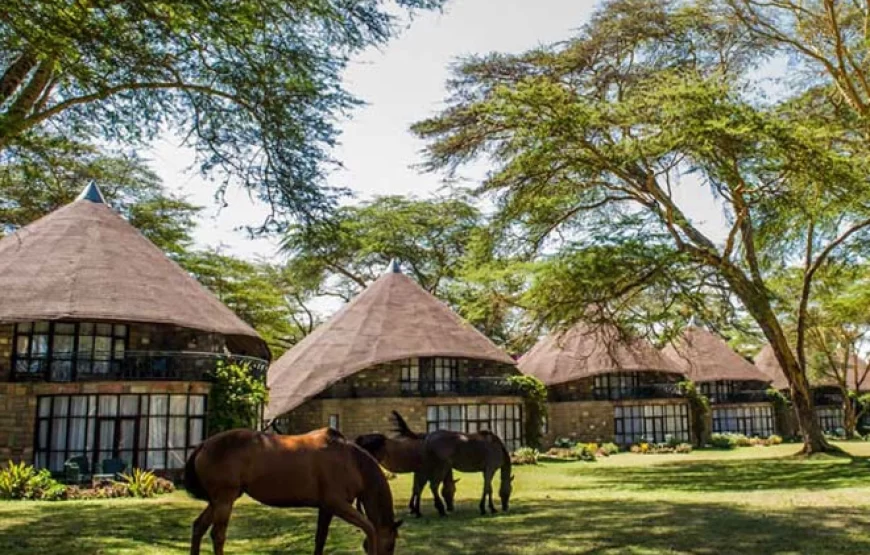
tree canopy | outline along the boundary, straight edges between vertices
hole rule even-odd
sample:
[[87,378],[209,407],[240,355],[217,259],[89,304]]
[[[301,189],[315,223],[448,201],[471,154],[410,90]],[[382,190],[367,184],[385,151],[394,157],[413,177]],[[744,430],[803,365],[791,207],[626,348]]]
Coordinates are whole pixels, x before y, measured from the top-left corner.
[[357,102],[342,86],[340,76],[349,56],[368,46],[382,44],[397,33],[400,11],[439,8],[444,0],[314,0],[303,2],[268,0],[198,1],[127,0],[70,2],[63,0],[32,1],[12,0],[4,3],[0,38],[0,154],[12,146],[27,147],[32,133],[64,131],[64,135],[83,140],[95,139],[139,146],[164,130],[173,130],[197,151],[200,168],[209,175],[254,189],[280,216],[308,216],[329,205],[330,192],[323,187],[324,168],[337,135],[336,119]]
[[[455,70],[449,107],[413,128],[428,141],[428,168],[455,171],[471,160],[486,158],[492,167],[481,189],[496,199],[503,236],[518,238],[520,262],[535,261],[522,301],[537,317],[554,326],[595,316],[630,324],[672,321],[677,308],[704,318],[712,295],[724,309],[736,305],[752,318],[771,345],[790,382],[808,452],[828,449],[812,413],[805,359],[805,318],[815,273],[857,239],[865,239],[870,220],[867,148],[843,119],[831,117],[831,107],[807,88],[788,98],[768,99],[751,78],[751,72],[774,50],[767,39],[748,32],[741,22],[704,3],[676,3],[659,0],[619,0],[606,3],[572,41],[516,55],[491,54],[467,59]],[[784,265],[798,266],[801,274],[796,347],[792,348],[768,287],[773,271]],[[724,212],[728,225],[724,238],[712,236],[692,217],[686,194],[706,198]]]

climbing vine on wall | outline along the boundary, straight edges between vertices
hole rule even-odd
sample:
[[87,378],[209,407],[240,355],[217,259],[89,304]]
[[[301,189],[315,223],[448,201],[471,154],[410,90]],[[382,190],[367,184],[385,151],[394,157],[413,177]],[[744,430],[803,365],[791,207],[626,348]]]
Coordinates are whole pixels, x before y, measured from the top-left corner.
[[695,383],[689,380],[678,382],[677,386],[680,392],[689,402],[691,417],[691,425],[696,445],[700,446],[705,443],[705,439],[710,432],[707,428],[707,417],[710,411],[710,403],[708,398],[699,391]]
[[525,428],[525,442],[528,447],[540,448],[542,439],[544,420],[547,414],[547,390],[545,385],[539,380],[533,377],[524,375],[509,376],[508,381],[515,387],[524,400]]
[[229,364],[219,362],[212,376],[213,383],[209,397],[208,416],[208,429],[210,435],[236,428],[256,428],[260,420],[261,411],[267,400],[267,390],[263,379],[257,377],[252,373],[247,365]]

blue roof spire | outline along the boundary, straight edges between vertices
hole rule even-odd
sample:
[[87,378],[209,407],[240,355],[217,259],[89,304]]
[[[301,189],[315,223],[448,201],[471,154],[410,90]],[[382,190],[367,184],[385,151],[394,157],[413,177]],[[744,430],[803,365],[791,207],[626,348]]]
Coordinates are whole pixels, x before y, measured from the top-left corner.
[[390,262],[386,272],[384,273],[396,273],[401,274],[402,272],[398,259],[394,258]]
[[100,204],[107,204],[103,195],[99,188],[94,181],[91,181],[80,194],[76,199],[77,201],[84,200]]

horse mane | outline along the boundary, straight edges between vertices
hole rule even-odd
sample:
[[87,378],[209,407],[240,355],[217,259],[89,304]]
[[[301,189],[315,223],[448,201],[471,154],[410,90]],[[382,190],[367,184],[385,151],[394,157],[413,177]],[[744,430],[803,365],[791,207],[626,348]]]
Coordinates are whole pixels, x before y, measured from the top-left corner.
[[396,426],[395,430],[400,436],[412,439],[416,439],[421,440],[426,438],[425,434],[419,434],[411,430],[405,421],[397,411],[393,410],[392,413]]
[[352,458],[363,477],[364,485],[363,491],[359,497],[362,503],[366,517],[376,526],[392,526],[394,522],[393,501],[390,487],[385,476],[379,465],[372,455],[362,447],[352,442],[347,442],[352,454]]
[[388,439],[385,435],[377,433],[370,434],[359,435],[355,440],[355,443],[367,451],[372,454],[382,449],[385,445]]

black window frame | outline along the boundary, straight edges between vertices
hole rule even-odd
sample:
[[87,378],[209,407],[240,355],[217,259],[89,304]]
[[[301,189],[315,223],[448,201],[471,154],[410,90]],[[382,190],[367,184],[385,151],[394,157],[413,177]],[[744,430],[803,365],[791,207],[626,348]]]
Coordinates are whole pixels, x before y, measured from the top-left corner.
[[768,437],[776,433],[773,407],[760,405],[739,406],[713,407],[712,412],[712,433],[739,433],[749,437]]
[[[118,373],[128,347],[130,326],[125,323],[51,321],[15,323],[13,334],[12,365],[13,379],[22,380],[36,379],[54,382],[69,382],[76,381],[80,373],[85,376],[109,376]],[[56,352],[56,339],[68,336],[72,341],[72,349],[62,355]],[[97,346],[98,338],[108,339],[109,345],[108,357],[98,355]],[[45,337],[46,349],[44,353],[33,350],[38,344],[34,337]],[[90,347],[88,356],[84,356],[83,339],[90,339]],[[22,353],[20,346],[21,340],[26,340],[26,352]],[[108,334],[97,333],[102,327],[109,327]],[[92,371],[98,364],[103,365],[103,371],[97,372]],[[61,333],[59,329],[71,328],[71,332]]]
[[[427,433],[439,430],[450,430],[466,433],[474,433],[485,429],[497,434],[511,452],[522,446],[524,441],[524,412],[522,403],[454,403],[428,405],[426,414],[427,424]],[[446,418],[441,417],[446,414]]]
[[[106,458],[116,458],[122,455],[122,451],[130,451],[130,466],[159,470],[176,470],[181,468],[197,444],[207,437],[208,394],[194,393],[179,393],[55,394],[37,396],[33,449],[33,464],[39,468],[48,468],[53,472],[61,472],[63,463],[71,458],[81,456],[87,457],[93,469]],[[83,449],[71,448],[71,430],[74,419],[84,421],[85,428],[84,445]],[[172,430],[172,420],[184,419],[184,446],[170,447],[170,437]],[[120,449],[119,442],[124,421],[133,421],[132,449]],[[162,446],[153,447],[149,444],[151,424],[159,419],[163,421],[163,433]],[[110,449],[102,449],[100,438],[101,427],[108,422],[112,423],[112,444]],[[73,415],[73,398],[86,398],[85,416]],[[165,397],[165,410],[158,414],[152,412],[152,398]],[[184,413],[172,412],[172,397],[185,397]],[[56,428],[64,430],[63,448],[55,450],[53,441]],[[123,400],[136,399],[136,411],[132,414],[123,414]],[[177,466],[170,466],[170,454],[182,450]],[[199,422],[200,438],[192,438],[193,422]],[[201,402],[202,409],[200,413],[192,414],[194,399]],[[55,405],[65,405],[61,400],[65,400],[66,414],[60,414]],[[114,410],[104,413],[103,406],[114,406]],[[43,415],[43,407],[47,400],[47,415]],[[162,458],[161,467],[152,463]],[[110,450],[110,457],[100,454]],[[45,432],[44,440],[40,436],[44,428]],[[59,452],[61,457],[52,457]]]
[[[620,445],[632,445],[643,441],[655,443],[666,443],[669,435],[679,442],[689,442],[691,437],[689,413],[688,405],[684,403],[668,403],[664,404],[646,404],[618,405],[613,408],[614,430],[614,442]],[[683,422],[682,431],[668,425],[669,419],[676,423],[678,419]],[[646,414],[648,408],[650,413]]]
[[819,425],[821,430],[826,433],[830,433],[844,429],[844,424],[845,412],[842,406],[832,405],[821,405],[815,407],[815,416]]

